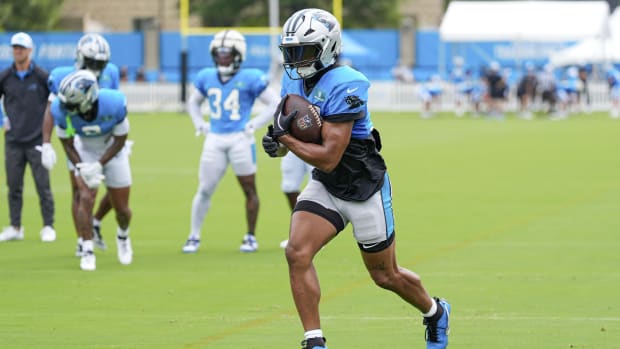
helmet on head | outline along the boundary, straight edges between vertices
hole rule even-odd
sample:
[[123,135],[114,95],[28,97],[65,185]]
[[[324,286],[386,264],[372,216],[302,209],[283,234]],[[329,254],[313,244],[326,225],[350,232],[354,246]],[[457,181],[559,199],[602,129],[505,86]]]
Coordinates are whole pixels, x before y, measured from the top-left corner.
[[97,100],[99,89],[96,76],[91,72],[87,70],[78,70],[68,75],[61,81],[58,93],[58,97],[61,104],[67,111],[77,113],[84,118],[84,114],[90,111]]
[[283,54],[284,66],[290,77],[290,70],[295,69],[300,78],[304,79],[312,76],[319,71],[326,68],[335,63],[341,51],[341,31],[339,22],[332,14],[324,10],[311,8],[298,11],[288,18],[283,27],[280,48]]
[[237,72],[245,58],[246,52],[246,42],[244,36],[239,32],[235,30],[224,30],[216,34],[210,44],[209,50],[219,73],[223,75],[231,75]]
[[76,65],[78,69],[87,69],[93,72],[98,77],[105,68],[110,58],[111,54],[109,45],[105,38],[98,34],[86,34],[78,41],[76,52]]

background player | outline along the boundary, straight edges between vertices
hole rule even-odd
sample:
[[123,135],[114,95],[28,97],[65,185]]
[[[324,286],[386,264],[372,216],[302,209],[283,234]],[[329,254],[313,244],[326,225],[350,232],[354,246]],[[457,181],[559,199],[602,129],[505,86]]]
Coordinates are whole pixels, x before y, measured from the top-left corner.
[[129,130],[129,122],[127,118],[126,98],[120,91],[108,89],[99,89],[96,76],[87,70],[79,70],[70,74],[63,79],[58,91],[58,98],[52,102],[50,109],[56,125],[57,134],[61,141],[67,157],[72,188],[78,188],[73,197],[75,205],[74,223],[82,240],[83,251],[79,267],[84,270],[96,270],[96,264],[93,246],[92,211],[94,206],[98,187],[103,180],[108,190],[110,201],[116,213],[117,227],[117,249],[119,261],[123,264],[131,264],[133,255],[129,233],[129,225],[131,218],[131,211],[129,207],[129,197],[131,182],[131,173],[125,143]]
[[[312,166],[306,163],[292,152],[288,152],[282,159],[281,164],[281,176],[282,174],[281,188],[286,197],[288,203],[291,210],[293,210],[295,206],[303,184],[306,177],[310,177],[312,169]],[[288,238],[280,243],[280,248],[285,248],[288,243]]]
[[[75,66],[64,66],[53,69],[49,76],[48,82],[50,91],[48,102],[48,107],[45,112],[43,126],[42,163],[48,170],[52,169],[56,161],[56,155],[50,141],[54,123],[49,106],[56,97],[60,84],[64,77],[77,70],[84,69],[91,71],[97,78],[100,88],[118,89],[120,79],[118,67],[109,61],[111,54],[108,42],[100,34],[85,34],[78,42],[76,49],[76,61]],[[100,222],[103,218],[112,208],[107,191],[101,200],[93,221],[95,247],[105,250],[106,246],[100,231]],[[78,240],[76,250],[76,256],[82,256],[82,242],[78,234]],[[72,210],[75,216],[77,202],[73,201]],[[72,188],[75,197],[78,188]]]
[[[230,163],[245,196],[245,206],[247,225],[247,232],[244,236],[240,248],[241,252],[255,252],[258,248],[255,232],[259,203],[255,182],[256,160],[254,131],[267,123],[278,102],[277,93],[268,87],[268,76],[258,69],[240,68],[246,54],[246,42],[244,36],[236,30],[224,30],[214,36],[209,49],[216,68],[205,68],[198,73],[194,83],[195,88],[187,102],[187,108],[197,133],[206,134],[199,166],[199,185],[192,202],[191,219],[191,227],[188,239],[182,249],[186,253],[195,253],[200,245],[202,224],[211,204],[211,198]],[[252,108],[257,97],[266,107],[255,118],[250,119]],[[206,99],[209,105],[209,122],[204,119],[201,110],[201,105]]]

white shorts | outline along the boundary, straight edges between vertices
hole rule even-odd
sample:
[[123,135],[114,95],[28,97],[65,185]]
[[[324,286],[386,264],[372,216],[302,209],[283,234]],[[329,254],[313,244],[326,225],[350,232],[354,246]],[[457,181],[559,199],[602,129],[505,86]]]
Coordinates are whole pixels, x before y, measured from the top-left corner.
[[302,160],[296,155],[290,151],[281,159],[281,167],[282,177],[281,188],[284,193],[301,192],[301,187],[307,175],[309,177],[313,167]]
[[[109,161],[103,167],[104,182],[106,187],[115,188],[123,188],[131,186],[132,182],[131,170],[129,160],[129,155],[130,151],[126,145]],[[99,160],[104,153],[105,149],[95,151],[91,149],[85,149],[79,137],[74,137],[74,145],[83,162],[94,162]],[[69,170],[73,171],[76,169],[69,160],[68,165]]]
[[255,139],[253,135],[243,132],[237,132],[229,134],[221,134],[209,133],[205,140],[200,160],[200,176],[223,173],[229,163],[237,176],[244,176],[251,175],[256,173],[256,150]]
[[352,223],[354,236],[361,247],[369,249],[376,245],[389,239],[394,233],[394,217],[392,205],[391,185],[387,173],[382,188],[366,201],[346,201],[331,195],[319,181],[311,180],[299,196],[297,209],[304,206],[301,201],[309,201],[318,204],[322,212],[316,212],[312,206],[306,210],[324,217],[334,217],[333,212],[337,213],[341,221],[335,222],[327,218],[334,224],[338,231],[343,230],[350,221]]
[[610,95],[612,101],[616,101],[620,100],[620,86],[614,86],[611,88]]

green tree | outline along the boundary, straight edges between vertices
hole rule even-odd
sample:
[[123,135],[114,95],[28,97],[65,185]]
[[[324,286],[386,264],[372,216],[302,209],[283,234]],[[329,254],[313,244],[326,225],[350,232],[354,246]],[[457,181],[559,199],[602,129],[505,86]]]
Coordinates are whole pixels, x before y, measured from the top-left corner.
[[54,29],[58,22],[59,14],[63,0],[0,0],[0,31],[44,31]]
[[[253,0],[190,0],[191,13],[200,14],[204,26],[269,26],[268,0],[257,1]],[[343,0],[343,23],[345,28],[397,28],[399,23],[398,0],[369,1],[365,0]],[[280,8],[280,25],[295,11],[306,8],[320,8],[332,11],[332,0],[279,0]]]

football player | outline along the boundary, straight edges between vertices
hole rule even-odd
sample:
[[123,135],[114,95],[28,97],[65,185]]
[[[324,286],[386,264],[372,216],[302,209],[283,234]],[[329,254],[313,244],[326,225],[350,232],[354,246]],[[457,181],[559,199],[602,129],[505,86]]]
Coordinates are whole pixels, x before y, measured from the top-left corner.
[[[306,178],[311,176],[312,169],[313,167],[302,160],[292,152],[288,152],[282,159],[281,164],[281,171],[282,177],[281,184],[281,188],[286,197],[288,203],[291,210],[294,210],[303,183]],[[280,248],[286,248],[288,242],[288,238],[280,243]]]
[[611,100],[611,105],[609,114],[611,118],[616,119],[620,117],[620,72],[614,67],[610,65],[606,72],[606,78],[608,83],[610,100]]
[[319,306],[320,294],[319,280],[313,260],[320,249],[334,238],[351,222],[364,264],[376,284],[395,293],[422,313],[426,327],[427,349],[446,349],[450,306],[445,300],[429,296],[418,275],[398,265],[395,254],[395,234],[390,182],[383,158],[380,154],[381,144],[378,131],[374,129],[368,105],[369,80],[361,73],[349,67],[336,64],[342,42],[340,24],[332,14],[320,9],[305,9],[292,14],[283,26],[280,46],[287,74],[283,78],[281,96],[291,93],[300,95],[319,107],[323,119],[322,144],[305,143],[289,135],[290,125],[296,113],[283,114],[285,98],[276,111],[273,124],[263,138],[263,148],[271,157],[282,156],[286,148],[314,167],[311,179],[299,196],[291,219],[288,245],[285,249],[293,297],[304,332],[303,349],[327,349],[320,322]]
[[129,225],[131,218],[131,211],[129,207],[129,196],[132,179],[127,151],[125,144],[129,130],[129,122],[127,118],[126,98],[123,93],[117,90],[99,88],[96,76],[88,70],[78,70],[64,77],[59,87],[57,98],[50,104],[50,111],[56,126],[56,131],[66,153],[73,192],[74,212],[74,223],[82,242],[83,252],[81,256],[80,266],[82,270],[96,270],[96,262],[94,253],[92,213],[98,188],[101,183],[105,183],[111,203],[115,211],[118,225],[117,232],[117,249],[119,262],[124,265],[131,264],[133,253],[129,236]]
[[[182,249],[186,253],[195,253],[200,246],[202,225],[211,203],[211,199],[228,166],[232,167],[245,196],[245,206],[247,225],[247,232],[243,237],[240,248],[241,252],[255,252],[258,248],[255,232],[259,203],[255,182],[256,160],[254,131],[268,122],[279,100],[277,93],[268,87],[268,76],[260,70],[241,67],[246,55],[246,42],[244,36],[236,30],[225,30],[216,34],[208,47],[216,67],[203,68],[194,80],[194,89],[187,102],[187,108],[197,133],[206,135],[199,166],[199,183],[197,191],[193,199],[191,213],[191,226],[188,239]],[[252,108],[257,98],[266,106],[256,117],[250,118]],[[208,121],[202,116],[201,105],[206,101],[209,107]]]
[[[118,66],[110,62],[111,51],[107,40],[99,34],[85,34],[79,39],[76,49],[76,58],[74,66],[61,66],[52,70],[48,79],[50,94],[48,101],[48,107],[45,112],[43,124],[43,143],[41,147],[43,165],[51,171],[56,161],[56,154],[50,143],[51,136],[54,124],[50,111],[49,106],[56,97],[59,86],[64,77],[77,70],[84,69],[91,71],[97,78],[100,88],[118,89],[120,79]],[[94,217],[93,226],[95,237],[95,246],[102,250],[107,248],[101,234],[100,220],[112,209],[109,196],[107,192],[100,201],[97,211]],[[78,236],[76,254],[79,258],[82,253],[82,242]],[[72,208],[73,214],[77,213],[74,201]],[[128,149],[131,145],[131,141],[127,141]],[[72,188],[75,192],[76,188]]]

